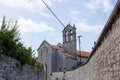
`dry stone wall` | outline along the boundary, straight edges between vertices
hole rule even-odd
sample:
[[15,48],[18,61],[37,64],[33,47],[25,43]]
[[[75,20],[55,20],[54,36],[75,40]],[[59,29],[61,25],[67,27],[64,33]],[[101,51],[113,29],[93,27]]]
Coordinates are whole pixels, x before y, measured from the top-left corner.
[[66,71],[65,73],[63,72],[59,72],[53,73],[52,78],[52,80],[65,80],[63,79],[68,80],[120,80],[120,0],[119,0],[116,7],[114,8],[113,12],[110,17],[101,34],[101,35],[96,45],[98,46],[92,51],[92,55],[87,63],[79,68],[73,71]]
[[26,64],[23,66],[21,66],[20,62],[10,57],[0,54],[0,80],[44,80],[44,72],[43,72],[36,68],[32,66]]

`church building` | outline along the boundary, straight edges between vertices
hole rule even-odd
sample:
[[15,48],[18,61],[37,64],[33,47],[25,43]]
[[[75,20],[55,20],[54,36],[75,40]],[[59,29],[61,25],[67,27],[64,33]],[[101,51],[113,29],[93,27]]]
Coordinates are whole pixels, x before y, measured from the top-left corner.
[[90,54],[89,52],[81,51],[77,51],[76,48],[77,47],[76,42],[77,41],[76,38],[76,30],[75,25],[71,26],[69,23],[64,29],[62,32],[63,36],[63,41],[62,45],[61,43],[56,44],[58,45],[53,45],[48,42],[49,41],[44,40],[39,47],[37,51],[38,51],[38,61],[39,61],[43,64],[45,73],[46,80],[52,80],[50,79],[53,72],[60,72],[65,70],[68,71],[66,70],[71,70],[78,66],[79,65],[86,62]]

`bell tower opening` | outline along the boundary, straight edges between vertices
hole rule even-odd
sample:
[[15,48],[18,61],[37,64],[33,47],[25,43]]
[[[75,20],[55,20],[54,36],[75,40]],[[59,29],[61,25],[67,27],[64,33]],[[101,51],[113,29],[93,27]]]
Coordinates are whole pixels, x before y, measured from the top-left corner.
[[76,56],[76,30],[75,25],[72,26],[69,24],[64,28],[63,33],[63,45],[66,50],[67,51],[73,55]]

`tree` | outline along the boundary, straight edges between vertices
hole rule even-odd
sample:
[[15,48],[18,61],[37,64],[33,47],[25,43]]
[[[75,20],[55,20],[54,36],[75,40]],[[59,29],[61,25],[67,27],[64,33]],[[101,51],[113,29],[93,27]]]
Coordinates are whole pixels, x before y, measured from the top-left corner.
[[5,19],[5,17],[3,17],[2,25],[0,29],[0,53],[4,54],[8,56],[10,56],[20,61],[23,66],[25,63],[26,63],[30,65],[35,66],[41,69],[42,69],[42,65],[33,58],[32,55],[34,52],[31,47],[26,48],[20,40],[21,40],[19,31],[17,27],[18,27],[17,22],[14,23],[10,20],[8,23]]

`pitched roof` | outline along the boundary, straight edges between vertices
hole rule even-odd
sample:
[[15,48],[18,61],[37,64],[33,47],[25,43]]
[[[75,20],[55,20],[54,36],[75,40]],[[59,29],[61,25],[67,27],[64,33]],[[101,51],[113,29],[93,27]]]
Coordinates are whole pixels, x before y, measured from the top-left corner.
[[51,44],[45,40],[40,44],[40,45],[37,50],[38,51],[41,47],[42,45],[46,44],[50,46],[51,48]]
[[75,59],[77,58],[70,53],[66,52],[65,51],[65,56],[69,57],[70,58]]
[[59,50],[65,51],[65,49],[57,45],[53,45],[52,48]]
[[[52,47],[55,49],[65,51],[65,56],[69,57],[73,59],[75,59],[75,56],[68,52],[62,47],[58,45],[53,45]],[[76,51],[77,56],[82,57],[88,58],[90,55],[90,53],[85,51]]]
[[84,57],[88,58],[90,55],[90,53],[89,52],[81,51],[76,51],[76,54],[80,57]]

